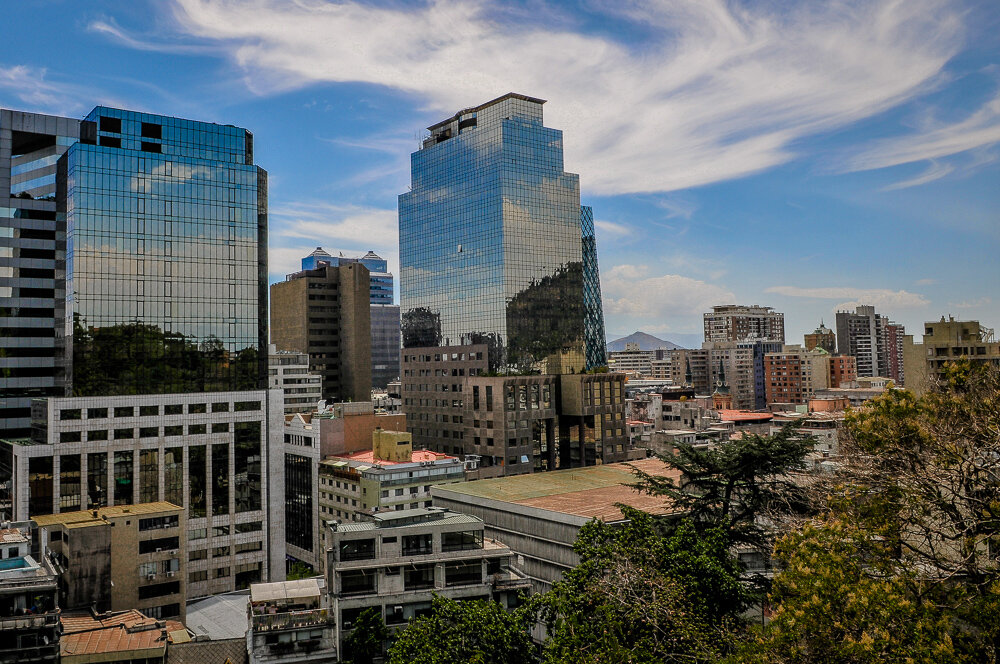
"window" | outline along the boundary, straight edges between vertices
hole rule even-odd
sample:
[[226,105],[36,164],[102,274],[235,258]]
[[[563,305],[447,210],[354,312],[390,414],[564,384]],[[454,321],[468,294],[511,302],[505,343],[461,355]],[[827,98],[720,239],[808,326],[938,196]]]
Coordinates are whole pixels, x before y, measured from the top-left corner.
[[208,574],[207,570],[202,570],[189,573],[189,582],[194,583],[206,581],[208,580]]
[[108,417],[108,408],[87,408],[87,419],[100,419]]
[[169,404],[164,406],[164,415],[178,415],[183,414],[183,404]]
[[199,549],[190,552],[188,557],[189,561],[206,560],[208,557],[208,549]]
[[114,429],[114,439],[118,440],[121,439],[130,439],[135,437],[135,430],[131,428],[121,428],[119,429]]
[[212,413],[221,412],[229,412],[229,402],[216,402],[212,404]]
[[447,532],[441,534],[443,552],[464,550],[483,549],[483,530],[475,530],[473,531]]
[[207,431],[207,426],[204,424],[199,424],[195,425],[188,425],[188,435],[192,435],[205,434]]
[[382,538],[382,543],[385,544],[394,544],[398,541],[396,536],[387,536]]
[[240,401],[238,402],[234,402],[234,412],[252,411],[261,410],[261,401]]
[[230,567],[222,567],[220,568],[216,568],[213,575],[213,578],[224,578],[230,576]]
[[434,587],[434,564],[424,564],[407,567],[404,572],[404,590],[408,591],[424,589],[429,589]]
[[139,407],[140,416],[146,417],[149,416],[159,416],[159,405],[144,405]]
[[240,534],[254,532],[258,532],[262,530],[262,521],[252,521],[254,522],[243,523],[235,525],[235,533]]
[[262,542],[259,540],[245,543],[239,543],[235,545],[235,553],[237,554],[249,552],[260,551],[262,550]]
[[169,515],[169,516],[145,518],[139,520],[138,528],[140,532],[155,529],[171,528],[179,526],[179,517],[176,515]]
[[180,592],[180,583],[177,581],[162,583],[139,587],[138,592],[139,599],[146,599],[155,597],[159,597],[167,595],[176,594]]
[[118,418],[121,417],[134,417],[134,407],[114,407],[114,417]]
[[402,553],[404,556],[428,554],[432,552],[432,538],[431,534],[420,534],[416,535],[402,536]]
[[69,442],[80,442],[82,439],[82,432],[78,431],[70,431],[66,432],[60,432],[60,442],[66,443]]
[[230,555],[230,546],[221,546],[212,548],[212,558],[222,557],[226,557]]
[[363,540],[353,540],[345,541],[340,543],[340,561],[369,560],[375,558],[375,539],[365,539]]
[[211,433],[225,433],[229,431],[229,423],[223,422],[225,423],[213,423],[211,429]]
[[99,121],[99,130],[103,132],[116,133],[121,133],[121,118],[114,118],[106,116],[100,116]]
[[196,540],[203,539],[207,538],[207,528],[201,528],[197,529],[189,530],[188,535],[188,540]]
[[188,404],[188,414],[202,414],[207,412],[205,403],[194,403],[192,404]]
[[139,437],[144,438],[157,437],[159,434],[159,427],[140,427],[139,432]]
[[445,565],[445,582],[446,586],[468,585],[482,583],[483,579],[483,570],[481,561],[472,561],[470,562],[464,562],[450,563]]
[[60,412],[60,420],[80,420],[82,417],[82,413],[81,409],[61,409]]
[[230,529],[228,525],[220,525],[212,528],[212,537],[222,537],[230,535]]
[[179,548],[179,538],[175,536],[139,541],[139,553],[142,554],[154,553],[158,551],[175,550]]
[[162,126],[158,124],[153,123],[141,122],[141,137],[145,138],[162,139]]
[[[363,570],[355,570],[357,571],[344,572],[340,574],[340,586],[341,595],[354,595],[374,593],[376,588],[375,573]],[[345,627],[350,622],[345,621]]]
[[183,435],[183,425],[173,425],[169,426],[164,426],[164,436],[179,436]]

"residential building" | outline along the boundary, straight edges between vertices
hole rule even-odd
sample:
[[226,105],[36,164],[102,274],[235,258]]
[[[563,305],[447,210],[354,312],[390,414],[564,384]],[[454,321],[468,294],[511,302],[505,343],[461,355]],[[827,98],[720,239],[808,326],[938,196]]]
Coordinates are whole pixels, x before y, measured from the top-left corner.
[[856,358],[858,377],[890,377],[899,385],[905,384],[902,368],[902,342],[905,332],[902,326],[892,322],[887,317],[877,314],[873,306],[859,305],[854,312],[836,312],[838,352],[843,355],[849,355]]
[[0,441],[0,468],[13,488],[10,503],[15,518],[22,520],[50,514],[163,501],[185,506],[189,598],[249,587],[250,583],[284,576],[283,459],[281,453],[281,393],[277,390],[214,393],[55,398],[34,401],[32,438]]
[[805,404],[815,395],[816,391],[830,388],[830,357],[826,351],[820,348],[807,351],[802,346],[788,345],[780,352],[766,354],[764,360],[767,379],[767,404],[780,403]]
[[821,325],[812,332],[804,335],[804,345],[806,350],[811,350],[818,347],[823,349],[828,353],[832,355],[836,353],[836,334],[821,321]]
[[993,329],[983,326],[979,321],[973,320],[964,321],[942,316],[940,321],[924,322],[923,344],[914,343],[912,336],[907,338],[903,349],[907,375],[915,379],[907,382],[906,386],[921,394],[944,377],[944,371],[949,364],[963,359],[975,365],[985,365],[1000,366],[1000,344],[997,340]]
[[66,313],[65,261],[66,257],[65,224],[57,222],[56,181],[56,164],[61,155],[80,138],[80,120],[4,109],[0,109],[0,201],[0,297],[5,302],[0,311],[0,325],[5,331],[0,344],[0,438],[25,436],[29,434],[31,400],[36,397],[64,395],[68,379],[65,368],[65,347],[62,339]]
[[738,305],[719,305],[712,308],[713,312],[704,314],[704,341],[709,342],[771,341],[785,342],[783,313],[776,312],[770,307],[755,305],[748,306]]
[[857,371],[856,358],[848,355],[834,355],[829,357],[830,367],[830,387],[839,387],[844,383],[852,383],[858,379]]
[[187,570],[186,542],[187,532],[183,508],[167,502],[153,502],[36,516],[41,554],[57,562],[60,569],[61,605],[64,610],[87,610],[92,608],[98,613],[136,609],[153,618],[179,618],[183,623],[186,604]]
[[530,588],[530,582],[514,568],[512,550],[484,533],[484,524],[479,518],[434,507],[377,513],[362,522],[342,524],[331,522],[326,578],[341,648],[361,612],[370,607],[379,608],[389,629],[401,628],[411,619],[428,611],[434,594],[455,600],[492,599],[511,609],[519,602],[518,594]]
[[0,522],[0,664],[42,664],[59,662],[59,643],[60,639],[58,591],[58,575],[49,559],[32,555],[32,527],[30,522]]
[[708,350],[708,366],[710,382],[710,392],[715,393],[723,389],[730,400],[729,408],[744,409],[753,409],[755,405],[755,345],[762,342],[705,342],[702,349]]
[[[631,377],[652,378],[669,378],[669,351],[663,348],[654,350],[641,351],[638,343],[631,342],[626,344],[626,350],[608,353],[608,366],[610,371],[625,374]],[[654,365],[658,367],[654,373]]]
[[60,659],[61,664],[91,664],[100,662],[109,664],[166,663],[170,661],[168,654],[172,644],[190,642],[190,636],[181,623],[171,620],[160,620],[147,616],[135,609],[125,611],[96,614],[92,612],[76,612],[64,614],[61,618]]
[[598,283],[591,211],[580,206],[579,176],[563,171],[562,131],[543,126],[542,100],[511,92],[432,125],[420,149],[411,155],[411,190],[399,196],[401,321],[403,348],[410,349],[456,345],[487,344],[487,369],[543,370],[547,359],[557,355],[568,373],[605,365]]
[[673,349],[668,352],[671,370],[670,379],[675,386],[691,386],[697,394],[710,394],[712,387],[712,373],[710,367],[710,351],[706,349]]
[[247,648],[250,664],[332,664],[339,661],[334,614],[329,609],[329,601],[320,579],[309,578],[291,581],[257,584],[251,586]]
[[659,459],[644,459],[627,464],[614,464],[562,470],[531,476],[506,477],[435,486],[432,490],[434,506],[467,515],[485,526],[485,538],[501,538],[517,556],[519,571],[529,578],[534,592],[545,592],[568,570],[579,564],[579,556],[573,549],[581,527],[595,518],[610,524],[626,522],[618,505],[625,504],[643,511],[658,514],[669,513],[669,507],[662,497],[641,493],[630,487],[636,480],[631,467],[656,475],[676,477]]
[[284,413],[310,413],[316,411],[322,396],[321,375],[310,371],[309,353],[289,351],[277,351],[275,344],[269,344],[269,388],[281,388],[284,398]]
[[371,392],[371,366],[370,283],[368,269],[358,262],[331,267],[320,261],[317,268],[287,275],[286,280],[271,285],[271,340],[278,349],[308,353],[312,371],[321,375],[322,397],[329,401],[369,401]]

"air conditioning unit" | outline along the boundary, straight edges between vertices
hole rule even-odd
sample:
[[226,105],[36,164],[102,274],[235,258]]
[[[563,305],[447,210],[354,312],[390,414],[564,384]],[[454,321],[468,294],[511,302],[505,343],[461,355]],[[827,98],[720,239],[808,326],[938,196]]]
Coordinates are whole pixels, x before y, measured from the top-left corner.
[[156,553],[160,553],[162,550],[161,548],[157,548],[156,551]]
[[178,550],[176,549],[168,551],[170,554],[174,555],[178,554]]
[[166,574],[167,577],[174,577],[176,574],[176,572],[174,571],[168,571]]
[[149,580],[154,580],[156,575],[154,574],[147,574],[146,579]]

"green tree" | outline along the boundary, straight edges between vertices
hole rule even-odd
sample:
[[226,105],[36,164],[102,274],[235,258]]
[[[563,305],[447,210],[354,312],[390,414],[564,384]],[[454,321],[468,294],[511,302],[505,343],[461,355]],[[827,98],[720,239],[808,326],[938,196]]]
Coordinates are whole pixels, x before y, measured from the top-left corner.
[[741,569],[732,554],[725,532],[717,528],[699,532],[689,520],[673,526],[669,535],[664,536],[652,516],[623,506],[623,513],[630,521],[624,526],[611,526],[595,520],[583,527],[574,549],[582,560],[540,601],[550,637],[545,645],[544,661],[552,663],[670,662],[717,661],[721,653],[730,649],[735,634],[744,626],[740,616],[752,598],[741,578]]
[[369,607],[361,612],[353,625],[353,630],[344,641],[344,651],[343,656],[352,664],[372,664],[375,658],[382,655],[385,642],[388,638],[388,632],[379,607]]
[[435,595],[430,614],[415,618],[401,633],[388,651],[388,664],[451,664],[460,662],[478,664],[527,664],[535,661],[535,651],[530,632],[537,611],[532,601],[509,612],[495,602],[486,600],[456,601]]

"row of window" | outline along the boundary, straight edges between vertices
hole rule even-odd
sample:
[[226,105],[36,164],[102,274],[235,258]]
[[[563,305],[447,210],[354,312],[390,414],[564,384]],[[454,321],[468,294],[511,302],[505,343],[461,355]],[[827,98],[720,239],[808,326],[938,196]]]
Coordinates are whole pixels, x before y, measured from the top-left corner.
[[[132,406],[86,408],[87,419],[103,419],[108,418],[111,412],[115,418],[130,417],[135,417],[138,409],[138,417],[160,416],[160,405],[143,405],[136,408]],[[237,401],[232,404],[232,410],[236,412],[255,411],[261,410],[261,401]],[[60,409],[60,420],[79,420],[83,419],[84,408]],[[163,406],[163,415],[179,415],[184,414],[184,404],[169,404]],[[187,414],[207,414],[208,403],[193,403],[187,405]],[[211,406],[211,412],[230,412],[230,402],[213,402]]]
[[[110,431],[113,435],[114,440],[142,438],[154,438],[162,436],[167,437],[184,435],[184,425],[171,425],[162,428],[162,435],[160,427],[139,427],[137,437],[135,428],[117,428]],[[210,433],[228,433],[230,429],[230,423],[225,422],[221,423],[212,423],[210,429],[207,424],[193,424],[187,426],[187,435],[200,435]],[[62,431],[60,435],[60,443],[82,442],[83,431]],[[109,430],[102,429],[100,430],[87,430],[87,441],[102,441],[109,440]]]

